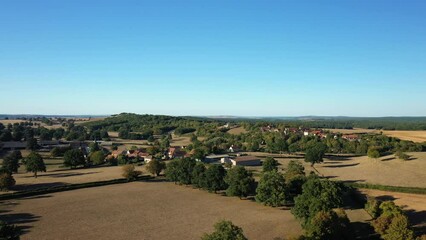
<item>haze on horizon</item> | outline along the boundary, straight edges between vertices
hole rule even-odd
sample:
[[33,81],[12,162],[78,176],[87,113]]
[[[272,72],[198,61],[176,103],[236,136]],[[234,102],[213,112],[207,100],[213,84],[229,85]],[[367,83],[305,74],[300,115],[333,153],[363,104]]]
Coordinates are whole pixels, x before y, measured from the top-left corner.
[[44,1],[4,1],[0,3],[0,114],[106,115],[124,112],[176,115],[216,116],[220,115],[245,116],[426,116],[426,27],[426,1],[189,1]]

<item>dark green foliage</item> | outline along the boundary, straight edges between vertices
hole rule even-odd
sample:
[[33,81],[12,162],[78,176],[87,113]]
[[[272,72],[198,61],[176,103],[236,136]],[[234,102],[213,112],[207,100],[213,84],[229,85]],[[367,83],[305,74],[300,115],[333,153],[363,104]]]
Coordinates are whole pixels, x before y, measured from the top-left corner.
[[35,152],[31,152],[24,160],[25,165],[26,167],[26,171],[28,172],[32,172],[34,173],[34,177],[37,178],[37,173],[40,172],[46,172],[46,168],[45,164],[41,155]]
[[193,159],[189,158],[185,158],[180,160],[179,175],[179,182],[183,184],[188,185],[192,183],[192,176],[193,170],[196,164],[196,161]]
[[[165,170],[165,175],[168,180],[176,183],[179,182],[179,177],[180,159],[175,159],[177,160],[173,160],[167,164],[167,166]],[[198,178],[197,180],[197,185],[198,183]]]
[[227,186],[225,182],[226,171],[223,167],[222,165],[212,165],[206,170],[205,175],[205,181],[204,185],[207,190],[216,192],[222,190],[226,189]]
[[117,160],[117,164],[120,165],[125,165],[129,163],[129,160],[127,156],[122,154],[120,154],[119,156],[118,154]]
[[256,189],[256,201],[263,203],[265,205],[275,207],[283,206],[285,204],[288,197],[288,189],[285,182],[283,175],[279,173],[275,170],[271,171],[264,172],[262,176]]
[[154,175],[159,176],[160,173],[166,168],[166,164],[163,162],[156,159],[153,159],[148,163],[146,167],[147,171]]
[[28,140],[27,138],[27,149],[32,150],[30,151],[34,151],[38,149],[39,147],[37,140],[38,139],[33,138],[29,138]]
[[302,194],[301,194],[295,198],[295,204],[291,211],[296,217],[298,219],[302,222],[302,226],[306,226],[309,222],[311,218],[315,216],[318,212],[323,211],[328,211],[334,208],[341,207],[343,202],[343,186],[339,183],[327,180],[322,180],[315,176],[309,176],[308,180],[305,183],[302,188]]
[[262,164],[263,170],[263,172],[271,171],[276,170],[278,170],[278,161],[271,157],[266,157]]
[[91,152],[93,152],[101,150],[101,149],[98,143],[96,141],[91,143],[90,142],[89,147]]
[[5,222],[0,220],[0,239],[3,240],[19,240],[20,238],[20,231],[17,226],[9,224],[8,224]]
[[68,167],[75,168],[78,166],[85,165],[86,163],[84,155],[81,150],[77,149],[71,149],[73,150],[68,150],[64,155],[64,163],[63,161],[64,166]]
[[287,187],[288,185],[289,194],[291,197],[296,196],[302,193],[302,185],[306,182],[306,178],[303,165],[298,161],[296,160],[291,160],[288,165],[284,176],[286,181]]
[[308,146],[305,153],[305,160],[306,162],[310,162],[312,167],[315,163],[319,163],[323,161],[323,158],[325,154],[326,148],[326,147],[323,143],[317,142]]
[[8,155],[3,159],[2,168],[7,171],[11,173],[17,173],[20,165],[19,164],[19,160],[22,159],[22,156],[20,151],[14,151]]
[[215,231],[210,234],[206,234],[200,239],[205,240],[246,240],[248,239],[244,236],[243,231],[240,227],[236,226],[230,221],[221,221],[217,223],[214,226]]
[[0,191],[6,191],[8,190],[15,185],[16,182],[11,174],[12,173],[6,172],[0,172]]
[[56,147],[51,150],[51,156],[54,157],[59,157],[64,156],[65,152],[66,152],[72,149],[71,147]]
[[[198,188],[204,188],[206,184],[206,174],[205,176],[206,169],[205,165],[202,163],[198,163],[194,166],[192,174],[192,181],[191,181],[194,186]],[[170,180],[173,180],[173,173],[170,174],[172,174],[170,178]],[[167,173],[166,171],[166,175],[167,177]],[[171,164],[167,165],[170,166],[170,165]],[[173,164],[172,167],[174,167]]]
[[247,171],[244,167],[240,166],[235,166],[229,170],[225,178],[225,181],[228,186],[226,193],[229,196],[237,196],[241,198],[246,197],[253,192],[254,182],[254,180],[251,172]]

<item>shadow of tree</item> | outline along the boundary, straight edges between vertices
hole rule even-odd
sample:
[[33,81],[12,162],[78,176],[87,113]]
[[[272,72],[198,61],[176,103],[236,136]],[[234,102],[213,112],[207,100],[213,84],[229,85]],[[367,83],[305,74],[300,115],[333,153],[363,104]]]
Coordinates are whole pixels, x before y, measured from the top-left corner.
[[419,211],[411,210],[412,209],[404,211],[408,217],[412,226],[413,229],[417,235],[419,235],[426,234],[426,211]]
[[321,166],[324,168],[337,168],[350,167],[359,165],[359,163],[355,163],[351,164],[345,164],[337,165],[325,166]]
[[44,188],[53,187],[66,185],[66,183],[62,182],[51,182],[53,183],[48,183],[30,184],[21,184],[15,185],[12,189],[12,190],[17,191],[22,191],[33,190],[41,188]]
[[8,222],[6,223],[17,225],[19,230],[21,231],[21,235],[24,234],[28,233],[29,231],[32,227],[30,224],[39,220],[40,218],[41,217],[30,213],[7,213],[9,214],[4,214],[0,215],[0,219],[3,221]]
[[[39,174],[38,178],[39,177],[46,177],[46,176],[55,178],[70,177],[75,176],[79,176],[93,174],[100,173],[98,172],[89,172],[85,173],[77,172],[78,173],[73,172],[69,172],[67,173],[55,173]],[[26,176],[22,178],[31,178],[34,176]]]

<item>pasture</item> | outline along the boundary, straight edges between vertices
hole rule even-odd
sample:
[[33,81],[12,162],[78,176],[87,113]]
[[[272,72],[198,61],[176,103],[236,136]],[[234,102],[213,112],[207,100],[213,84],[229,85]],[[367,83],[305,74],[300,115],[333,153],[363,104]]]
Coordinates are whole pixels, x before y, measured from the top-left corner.
[[324,129],[334,133],[351,134],[373,133],[378,134],[382,133],[383,134],[392,137],[398,138],[402,140],[404,140],[416,142],[426,142],[426,131],[420,130],[407,131],[397,130],[383,130],[367,129],[356,128],[352,129]]
[[264,206],[249,200],[241,200],[235,197],[227,197],[188,187],[161,182],[134,182],[126,184],[105,186],[87,189],[82,189],[2,202],[0,208],[2,218],[17,224],[25,230],[20,239],[158,239],[200,239],[203,233],[213,231],[213,224],[222,219],[230,220],[237,225],[243,228],[245,235],[250,239],[273,239],[277,237],[288,237],[301,235],[302,231],[299,223],[288,210],[276,209]]

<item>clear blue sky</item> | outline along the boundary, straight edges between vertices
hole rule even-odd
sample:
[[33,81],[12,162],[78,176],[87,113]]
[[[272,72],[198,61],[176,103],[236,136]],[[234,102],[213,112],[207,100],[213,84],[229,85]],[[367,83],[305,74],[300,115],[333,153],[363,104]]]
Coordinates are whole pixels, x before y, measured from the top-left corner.
[[2,0],[0,4],[0,113],[65,114],[110,114],[126,112],[179,115],[297,116],[304,115],[387,116],[426,116],[426,1],[359,0],[317,1],[230,1],[181,0],[167,1],[106,1],[72,0],[66,1]]

